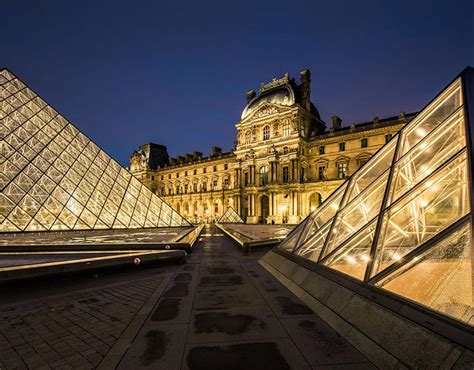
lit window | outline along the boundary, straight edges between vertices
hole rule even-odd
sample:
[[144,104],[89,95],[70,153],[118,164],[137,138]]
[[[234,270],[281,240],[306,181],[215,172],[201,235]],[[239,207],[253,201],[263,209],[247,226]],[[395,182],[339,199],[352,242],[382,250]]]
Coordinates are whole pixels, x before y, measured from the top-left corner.
[[267,124],[267,126],[264,126],[263,131],[263,140],[268,140],[270,137],[270,128]]
[[337,164],[338,172],[338,177],[339,179],[343,179],[346,178],[348,170],[348,163],[346,162],[340,162]]
[[285,136],[289,136],[290,134],[290,126],[289,122],[285,122],[283,125],[283,135]]
[[259,174],[260,172],[260,185],[262,186],[266,186],[268,183],[268,170],[267,166],[262,166],[260,169]]

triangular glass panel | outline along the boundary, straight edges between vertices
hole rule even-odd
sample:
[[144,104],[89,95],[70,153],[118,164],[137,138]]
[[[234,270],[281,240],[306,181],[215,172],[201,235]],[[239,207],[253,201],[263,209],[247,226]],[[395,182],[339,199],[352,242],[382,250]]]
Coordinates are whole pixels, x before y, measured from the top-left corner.
[[472,325],[474,315],[473,276],[471,222],[466,222],[451,233],[440,240],[423,252],[413,257],[397,269],[379,281],[374,284],[379,287],[428,307],[439,312],[453,317]]
[[244,222],[240,216],[238,214],[232,207],[228,207],[227,209],[218,221],[218,223],[242,223]]
[[[47,229],[76,230],[95,228],[105,228],[126,227],[135,228],[165,226],[192,226],[182,216],[175,212],[165,212],[162,219],[159,213],[164,201],[149,190],[137,179],[112,159],[93,142],[28,88],[9,71],[3,68],[0,72],[0,103],[2,118],[1,129],[5,134],[1,146],[2,150],[0,158],[0,213],[0,232],[25,230],[32,216]],[[110,199],[115,208],[110,210],[106,220],[97,222],[98,217]],[[61,221],[49,222],[51,213],[55,218],[61,214]],[[152,221],[145,222],[147,214],[151,212],[158,212],[148,218]],[[67,211],[61,213],[65,204]],[[116,217],[120,217],[120,223],[116,222]],[[43,217],[40,212],[47,212]]]

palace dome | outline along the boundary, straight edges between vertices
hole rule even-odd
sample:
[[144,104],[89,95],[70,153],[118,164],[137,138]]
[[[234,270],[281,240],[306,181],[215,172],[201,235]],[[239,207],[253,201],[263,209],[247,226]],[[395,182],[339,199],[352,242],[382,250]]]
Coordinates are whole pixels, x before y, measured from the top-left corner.
[[240,118],[243,119],[249,115],[254,111],[261,105],[265,103],[270,103],[287,106],[295,105],[295,94],[293,89],[291,85],[287,84],[281,86],[275,87],[261,93],[257,96],[252,99],[245,107]]

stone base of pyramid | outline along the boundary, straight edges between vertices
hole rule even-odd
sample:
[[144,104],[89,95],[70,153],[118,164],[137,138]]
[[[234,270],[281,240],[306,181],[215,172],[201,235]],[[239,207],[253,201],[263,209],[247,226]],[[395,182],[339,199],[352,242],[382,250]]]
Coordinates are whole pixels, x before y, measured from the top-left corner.
[[423,312],[407,302],[398,300],[367,288],[318,266],[308,264],[276,250],[271,250],[258,262],[304,302],[334,329],[363,353],[379,368],[406,368],[408,363],[411,367],[448,368],[463,361],[467,363],[474,358],[474,335],[442,318]]
[[185,251],[179,250],[168,250],[164,251],[134,251],[112,253],[103,252],[91,253],[84,253],[78,252],[71,254],[65,254],[68,252],[48,253],[43,254],[38,252],[26,253],[16,253],[13,257],[11,253],[0,252],[0,285],[27,279],[35,279],[63,275],[74,275],[98,271],[114,269],[135,268],[145,265],[156,263],[185,263],[187,255]]
[[[217,223],[216,226],[226,235],[235,241],[242,251],[249,252],[255,248],[272,247],[280,243],[283,238],[291,231],[292,226],[284,225],[264,225],[260,224],[254,225],[243,224],[239,223],[235,224],[221,224]],[[261,235],[257,235],[251,231],[257,231]]]

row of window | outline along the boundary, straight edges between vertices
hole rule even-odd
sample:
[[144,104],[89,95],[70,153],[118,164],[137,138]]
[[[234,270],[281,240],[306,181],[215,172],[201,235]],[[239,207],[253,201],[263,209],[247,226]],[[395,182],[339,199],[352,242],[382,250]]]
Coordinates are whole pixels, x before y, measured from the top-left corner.
[[[193,170],[193,175],[197,175],[198,174],[198,170],[196,169]],[[214,165],[213,168],[213,172],[217,172],[217,165]],[[203,168],[202,169],[202,173],[207,173],[207,168],[205,167]],[[228,170],[228,164],[224,164],[224,170]],[[188,170],[184,171],[184,175],[185,177],[188,176]],[[172,174],[170,172],[168,175],[168,179],[170,179],[172,178]],[[178,178],[179,178],[180,173],[178,172],[177,172],[175,177]],[[161,175],[161,180],[164,180],[164,175]],[[152,176],[152,180],[154,180],[154,176]]]
[[[368,138],[362,138],[360,142],[360,147],[363,148],[367,148],[368,146]],[[340,144],[339,142],[339,151],[341,152],[346,150],[346,144],[345,142],[341,142]],[[388,134],[386,135],[385,136],[385,143],[387,143],[391,140],[392,136],[392,134]],[[319,149],[319,153],[320,155],[325,154],[325,146],[320,146]]]
[[[271,131],[270,125],[265,125],[263,128],[262,132],[262,136],[263,140],[268,140],[270,139]],[[245,132],[244,143],[249,145],[252,141],[252,132],[250,129]],[[283,125],[283,136],[287,137],[288,136],[289,136],[291,132],[290,130],[290,126],[289,122],[285,122]],[[279,125],[275,124],[273,127],[274,132],[274,136],[278,136],[279,134]]]

